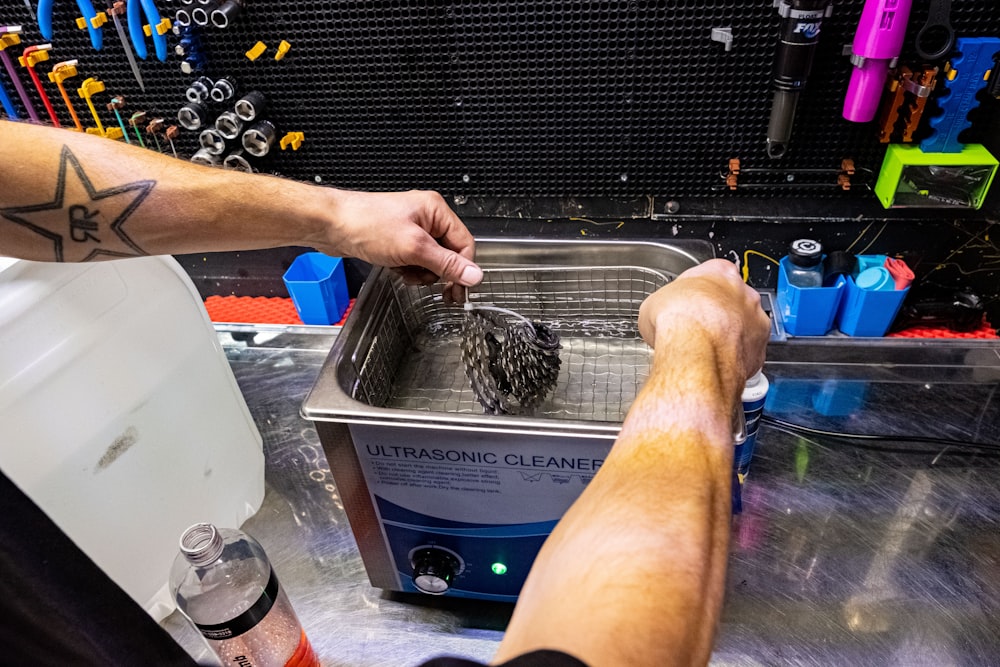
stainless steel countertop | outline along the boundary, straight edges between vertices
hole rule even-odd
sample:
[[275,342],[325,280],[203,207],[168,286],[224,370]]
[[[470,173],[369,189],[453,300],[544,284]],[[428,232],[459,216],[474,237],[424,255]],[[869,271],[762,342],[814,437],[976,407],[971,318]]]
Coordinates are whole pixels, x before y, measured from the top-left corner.
[[[972,456],[960,449],[895,441],[852,444],[825,436],[804,437],[764,424],[745,494],[743,513],[734,520],[725,604],[712,665],[935,665],[997,665],[1000,644],[1000,457]],[[220,326],[218,334],[263,438],[266,458],[266,496],[260,511],[242,526],[263,544],[325,667],[404,667],[446,652],[487,661],[495,650],[512,609],[508,605],[382,592],[370,586],[314,427],[299,416],[299,407],[314,381],[337,333],[335,329]],[[876,378],[878,385],[867,398],[875,404],[850,416],[794,420],[835,431],[928,435],[1000,444],[1000,375],[996,349],[982,346],[972,355],[983,367],[936,369],[900,364],[853,365],[840,379]],[[213,655],[176,611],[162,623],[196,659],[210,665]],[[802,377],[801,366],[781,360],[767,366],[769,376]]]

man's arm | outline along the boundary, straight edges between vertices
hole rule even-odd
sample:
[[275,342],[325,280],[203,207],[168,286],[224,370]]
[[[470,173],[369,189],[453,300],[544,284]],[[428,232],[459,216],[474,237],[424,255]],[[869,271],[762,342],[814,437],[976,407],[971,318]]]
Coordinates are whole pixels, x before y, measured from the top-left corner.
[[606,462],[546,541],[525,584],[495,662],[500,662],[536,648],[560,649],[595,667],[692,665],[708,662],[722,602],[730,525],[733,442],[732,415],[746,378],[762,367],[769,325],[756,292],[743,284],[734,265],[724,260],[713,260],[688,271],[645,301],[640,312],[640,331],[655,348],[650,377],[631,408]]
[[18,156],[0,168],[0,254],[39,261],[87,261],[142,255],[262,249],[289,245],[311,247],[331,255],[358,257],[372,263],[392,267],[423,267],[408,274],[415,280],[430,280],[437,276],[465,285],[477,284],[482,274],[474,263],[474,238],[439,195],[431,192],[369,193],[323,188],[289,180],[205,167],[133,146],[72,131],[0,120],[0,143],[7,155]]

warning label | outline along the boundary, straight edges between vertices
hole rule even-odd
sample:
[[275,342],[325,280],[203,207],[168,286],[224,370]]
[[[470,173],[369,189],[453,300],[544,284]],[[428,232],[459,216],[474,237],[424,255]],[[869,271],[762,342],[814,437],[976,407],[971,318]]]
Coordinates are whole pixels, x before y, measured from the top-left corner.
[[512,523],[519,524],[557,520],[599,471],[612,444],[610,439],[482,433],[430,429],[419,431],[420,440],[415,442],[412,434],[391,426],[366,425],[351,428],[355,446],[369,492],[397,506],[421,515],[454,521],[494,525]]
[[500,494],[501,483],[499,471],[495,469],[466,466],[455,466],[444,464],[434,464],[386,459],[372,459],[370,462],[375,484],[383,485],[470,492],[485,494]]

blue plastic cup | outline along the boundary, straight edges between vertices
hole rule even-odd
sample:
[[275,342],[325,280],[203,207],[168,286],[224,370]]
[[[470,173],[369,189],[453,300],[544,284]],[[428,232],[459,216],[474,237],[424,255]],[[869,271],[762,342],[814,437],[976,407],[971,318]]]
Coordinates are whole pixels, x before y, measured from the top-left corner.
[[841,284],[831,287],[799,287],[789,282],[788,273],[790,259],[786,256],[779,261],[778,289],[776,297],[778,310],[782,318],[786,332],[794,336],[825,336],[831,328],[844,291]]
[[837,328],[843,333],[849,336],[872,337],[881,337],[885,335],[900,309],[909,289],[896,290],[894,281],[884,266],[886,255],[858,255],[858,274],[842,276],[838,280],[838,284],[843,283],[845,294],[837,313]]
[[316,251],[298,256],[284,274],[283,279],[302,322],[311,325],[330,325],[340,322],[349,304],[349,299],[343,259],[339,257],[332,257]]

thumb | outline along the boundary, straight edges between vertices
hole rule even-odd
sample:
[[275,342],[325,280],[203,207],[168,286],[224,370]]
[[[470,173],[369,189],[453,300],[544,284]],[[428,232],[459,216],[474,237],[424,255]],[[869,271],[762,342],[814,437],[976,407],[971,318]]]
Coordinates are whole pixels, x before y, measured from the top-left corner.
[[469,287],[476,285],[482,281],[483,277],[482,269],[473,261],[460,254],[437,244],[430,252],[425,266],[446,281]]

